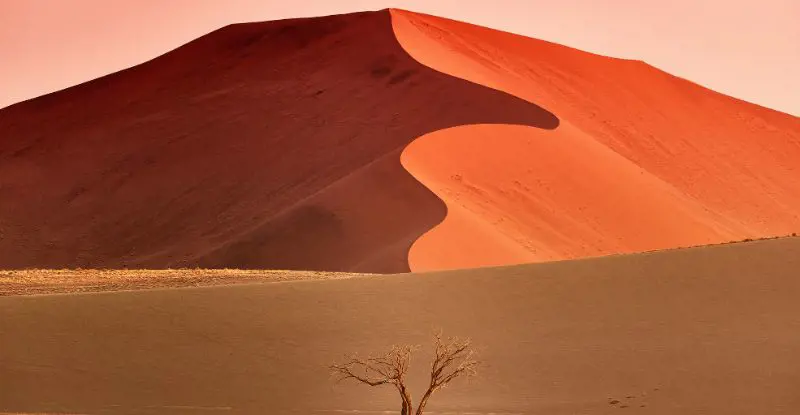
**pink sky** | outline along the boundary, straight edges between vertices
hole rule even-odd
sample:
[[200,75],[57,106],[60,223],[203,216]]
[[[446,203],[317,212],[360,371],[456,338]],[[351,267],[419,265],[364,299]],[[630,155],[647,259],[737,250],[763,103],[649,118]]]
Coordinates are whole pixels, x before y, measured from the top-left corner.
[[730,95],[796,115],[800,115],[800,19],[800,0],[768,0],[750,1],[728,0],[497,0],[485,1],[449,0],[126,0],[0,0],[0,107],[76,84],[147,60],[228,23],[319,15],[394,7],[440,15],[564,44],[597,53],[620,57],[641,59],[670,72]]

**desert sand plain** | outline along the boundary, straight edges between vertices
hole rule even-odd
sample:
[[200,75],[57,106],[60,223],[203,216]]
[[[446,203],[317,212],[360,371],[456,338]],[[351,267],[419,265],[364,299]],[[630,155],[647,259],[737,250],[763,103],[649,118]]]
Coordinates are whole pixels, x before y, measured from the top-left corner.
[[477,377],[453,385],[432,398],[428,413],[469,414],[792,414],[800,410],[800,352],[800,277],[800,237],[508,267],[427,273],[136,291],[0,297],[0,411],[24,413],[139,414],[231,413],[236,414],[396,414],[400,405],[395,390],[334,382],[326,366],[352,352],[380,352],[395,343],[423,345],[411,368],[411,386],[417,395],[424,384],[432,331],[471,337],[483,363]]

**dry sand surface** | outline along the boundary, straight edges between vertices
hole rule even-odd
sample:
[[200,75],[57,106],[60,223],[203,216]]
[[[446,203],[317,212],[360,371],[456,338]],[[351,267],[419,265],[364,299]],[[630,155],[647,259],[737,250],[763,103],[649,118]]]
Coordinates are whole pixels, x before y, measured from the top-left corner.
[[411,269],[425,270],[520,263],[698,245],[800,231],[800,119],[719,94],[639,62],[598,56],[559,45],[436,17],[396,10],[392,12],[394,30],[403,47],[417,60],[437,70],[512,94],[547,108],[560,118],[560,127],[549,131],[513,126],[465,126],[430,133],[411,144],[402,155],[403,166],[447,203],[448,215],[444,223],[419,239],[410,252]]
[[222,269],[171,269],[169,270],[12,270],[0,271],[0,296],[50,294],[131,290],[219,285],[259,282],[273,282],[345,278],[360,274],[347,274],[317,271],[246,270]]
[[800,232],[800,119],[723,96],[638,62],[597,56],[558,45],[398,9],[341,16],[234,25],[222,28],[144,65],[0,110],[0,200],[14,200],[0,205],[0,268],[249,268],[391,273],[531,262],[694,245]]
[[[457,383],[434,398],[430,407],[431,414],[698,414],[796,414],[800,409],[800,301],[800,238],[785,239],[501,268],[397,276],[107,293],[0,297],[0,411],[105,414],[185,414],[208,413],[259,414],[379,414],[399,410],[393,390],[332,383],[325,366],[349,352],[381,351],[393,343],[427,344],[431,331],[438,326],[450,334],[472,336],[484,363],[479,377],[470,383]],[[422,385],[427,353],[419,354],[412,365],[412,385],[417,394]]]

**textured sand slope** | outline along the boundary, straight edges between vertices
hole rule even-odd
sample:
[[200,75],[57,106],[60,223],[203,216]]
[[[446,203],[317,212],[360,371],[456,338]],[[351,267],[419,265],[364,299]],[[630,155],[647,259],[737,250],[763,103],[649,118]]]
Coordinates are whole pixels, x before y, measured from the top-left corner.
[[694,245],[800,232],[800,119],[728,97],[664,73],[641,62],[608,58],[533,39],[430,16],[393,9],[394,30],[401,44],[415,59],[435,69],[536,102],[556,114],[562,122],[554,132],[512,127],[463,127],[433,133],[411,144],[403,155],[403,165],[448,204],[448,215],[443,224],[421,238],[410,252],[411,269],[424,270],[529,262]]
[[553,129],[559,120],[543,109],[517,97],[438,72],[416,62],[400,47],[393,33],[389,11],[320,18],[236,25],[223,28],[143,65],[0,111],[0,256],[0,268],[123,267],[155,268],[189,266],[383,272],[408,271],[407,251],[414,240],[445,218],[445,205],[401,167],[400,151],[417,137],[436,130],[472,123],[508,123]]
[[[0,298],[0,411],[106,414],[192,414],[216,411],[237,414],[289,414],[374,413],[398,410],[394,391],[333,384],[324,366],[346,353],[379,351],[394,342],[427,344],[431,328],[440,326],[448,333],[472,336],[485,362],[480,379],[445,390],[430,404],[432,413],[607,414],[623,411],[646,414],[795,414],[800,408],[797,386],[800,382],[800,277],[800,239],[796,238],[652,253],[512,267],[414,275],[356,278],[339,280],[95,294]],[[422,354],[412,368],[414,389],[420,389],[427,364]]]
[[0,204],[0,268],[115,267],[165,268],[185,266],[391,272],[508,264],[650,250],[800,232],[800,119],[711,92],[639,62],[606,58],[557,45],[430,16],[395,10],[370,13],[228,26],[143,65],[0,111],[0,200],[13,202]]

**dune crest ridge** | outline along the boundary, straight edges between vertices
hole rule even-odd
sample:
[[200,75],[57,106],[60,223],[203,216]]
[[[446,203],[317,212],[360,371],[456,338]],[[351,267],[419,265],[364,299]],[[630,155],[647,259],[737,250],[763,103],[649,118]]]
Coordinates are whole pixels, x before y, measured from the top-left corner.
[[393,32],[389,10],[384,11],[226,26],[142,65],[1,110],[0,119],[0,200],[15,203],[0,203],[0,268],[171,268],[183,267],[279,269],[392,273],[409,271],[408,251],[413,241],[445,218],[445,205],[400,166],[400,154],[407,144],[426,133],[465,124],[510,123],[552,130],[560,122],[553,114],[518,97],[433,70],[411,58],[399,44]]
[[226,26],[142,65],[0,110],[0,200],[15,203],[0,203],[0,268],[252,268],[389,273],[510,264],[660,249],[800,232],[800,119],[719,94],[635,61],[609,58],[542,41],[431,16],[394,10]]
[[557,130],[545,131],[513,126],[467,126],[433,132],[410,144],[401,157],[405,168],[443,200],[449,211],[443,222],[416,241],[408,255],[412,270],[422,271],[531,262],[689,246],[800,232],[800,119],[711,91],[638,61],[609,58],[534,39],[428,15],[392,9],[393,29],[401,45],[414,59],[441,72],[493,88],[541,105],[556,114],[561,121]]

